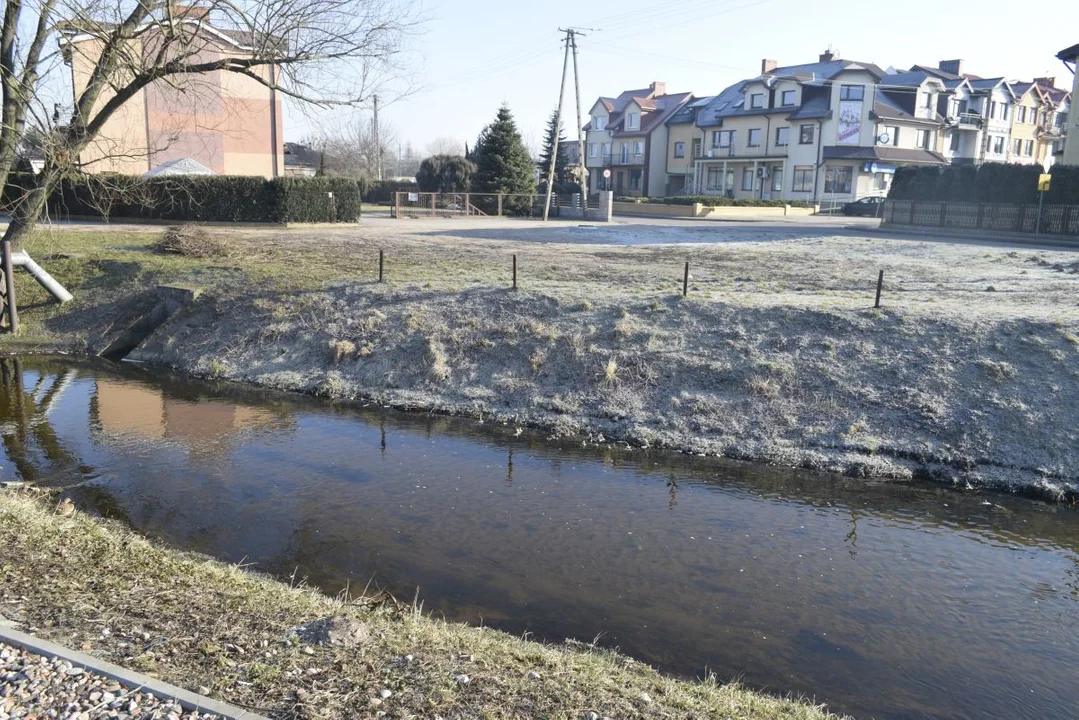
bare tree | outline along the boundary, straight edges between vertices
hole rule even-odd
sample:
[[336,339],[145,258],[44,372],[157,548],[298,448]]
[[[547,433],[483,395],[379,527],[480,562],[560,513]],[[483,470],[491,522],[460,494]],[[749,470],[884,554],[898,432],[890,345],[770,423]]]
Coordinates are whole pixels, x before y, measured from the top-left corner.
[[323,163],[322,169],[325,173],[359,179],[372,179],[377,177],[377,153],[381,144],[382,162],[384,167],[392,163],[395,156],[397,143],[394,131],[385,120],[381,120],[377,146],[371,118],[358,116],[343,126],[332,128],[325,127],[305,140],[305,144],[322,153]]
[[429,156],[437,156],[441,155],[452,156],[464,156],[464,143],[458,139],[448,136],[439,136],[426,145],[426,150]]
[[[36,127],[43,139],[44,168],[16,204],[4,240],[19,241],[42,214],[47,197],[62,174],[78,167],[80,156],[101,136],[104,125],[143,89],[161,83],[180,95],[195,90],[200,79],[221,72],[247,77],[271,91],[320,107],[366,105],[372,95],[401,74],[405,38],[419,20],[407,0],[212,0],[198,7],[174,5],[172,0],[5,0],[3,23],[0,29],[0,84],[3,93],[0,126],[0,192],[5,185],[28,127]],[[60,62],[72,63],[77,59],[86,72],[75,79],[73,100],[69,108],[52,107],[43,79],[51,72],[64,72]],[[222,52],[222,39],[230,40],[229,52]]]

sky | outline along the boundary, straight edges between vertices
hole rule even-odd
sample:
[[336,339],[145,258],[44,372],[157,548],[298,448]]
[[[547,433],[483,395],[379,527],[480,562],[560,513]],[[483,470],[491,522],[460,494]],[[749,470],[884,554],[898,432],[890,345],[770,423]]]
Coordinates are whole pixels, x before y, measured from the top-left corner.
[[[413,92],[401,98],[383,97],[380,118],[402,145],[409,143],[422,155],[439,138],[470,145],[504,102],[508,104],[527,143],[538,147],[548,116],[557,105],[563,57],[559,27],[581,28],[584,35],[578,39],[582,113],[586,116],[595,99],[664,80],[669,91],[711,95],[739,80],[759,75],[762,58],[776,59],[783,66],[815,61],[830,45],[845,59],[873,62],[883,68],[907,69],[914,64],[936,65],[939,60],[963,58],[967,73],[1012,79],[1055,76],[1059,85],[1071,89],[1072,74],[1054,55],[1079,41],[1079,5],[1071,0],[1054,3],[1052,13],[1001,0],[986,0],[976,4],[913,0],[896,3],[874,3],[861,0],[809,3],[804,0],[684,0],[679,4],[648,0],[624,0],[619,3],[548,0],[538,3],[484,0],[426,0],[423,28],[408,41]],[[289,107],[285,119],[286,140],[298,142],[319,128],[332,127],[365,111],[352,109],[313,114]],[[568,136],[574,133],[576,114],[572,75],[567,79],[564,115]]]

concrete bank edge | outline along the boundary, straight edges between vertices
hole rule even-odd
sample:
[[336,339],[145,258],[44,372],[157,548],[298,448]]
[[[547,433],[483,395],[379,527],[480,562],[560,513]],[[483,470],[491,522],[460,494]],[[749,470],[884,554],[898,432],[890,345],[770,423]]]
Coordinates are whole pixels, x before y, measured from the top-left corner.
[[185,709],[216,714],[227,720],[269,720],[262,716],[224,702],[205,697],[171,684],[124,668],[109,662],[14,629],[0,624],[0,642],[19,647],[35,654],[52,657],[58,657],[86,670],[109,678],[129,687],[152,693],[159,698],[178,701]]

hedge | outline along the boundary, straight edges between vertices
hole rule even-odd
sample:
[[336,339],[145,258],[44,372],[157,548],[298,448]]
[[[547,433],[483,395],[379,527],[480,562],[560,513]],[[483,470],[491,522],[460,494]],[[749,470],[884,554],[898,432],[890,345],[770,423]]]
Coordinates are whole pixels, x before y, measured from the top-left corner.
[[[986,163],[979,166],[967,165],[936,167],[901,167],[897,169],[888,195],[889,199],[922,201],[977,202],[1001,204],[1033,204],[1039,202],[1037,186],[1038,177],[1043,171],[1040,166],[996,163]],[[1051,168],[1052,181],[1050,190],[1044,199],[1049,204],[1079,204],[1079,166],[1056,165]]]
[[733,199],[722,196],[674,196],[670,197],[615,197],[616,202],[650,203],[672,205],[689,205],[700,204],[707,207],[783,207],[788,205],[794,207],[812,207],[809,203],[801,201],[767,200],[744,198]]
[[49,199],[49,212],[54,217],[81,216],[126,219],[205,222],[248,222],[271,223],[304,222],[354,222],[359,220],[362,186],[356,181],[345,178],[281,178],[269,180],[259,177],[235,176],[179,176],[147,179],[120,175],[80,176],[63,180]]
[[395,192],[419,192],[419,187],[417,183],[413,181],[382,180],[370,182],[364,192],[363,201],[369,203],[393,203]]

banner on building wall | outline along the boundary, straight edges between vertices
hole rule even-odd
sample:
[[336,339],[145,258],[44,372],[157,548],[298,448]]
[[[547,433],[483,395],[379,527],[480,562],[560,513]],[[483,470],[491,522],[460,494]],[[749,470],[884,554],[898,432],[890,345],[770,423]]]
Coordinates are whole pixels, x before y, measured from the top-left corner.
[[856,145],[860,144],[860,137],[862,114],[862,101],[841,101],[839,109],[839,114],[837,138],[837,144],[847,144]]

